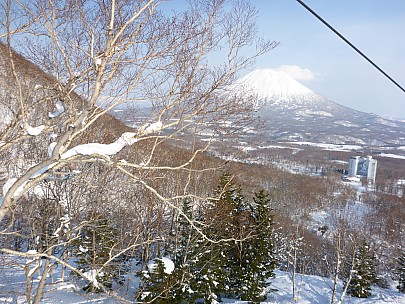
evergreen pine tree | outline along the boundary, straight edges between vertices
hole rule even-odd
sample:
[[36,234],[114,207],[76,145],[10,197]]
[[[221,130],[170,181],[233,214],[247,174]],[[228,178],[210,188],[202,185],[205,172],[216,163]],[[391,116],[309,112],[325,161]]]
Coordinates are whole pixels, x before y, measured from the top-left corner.
[[[116,232],[106,219],[98,219],[93,221],[92,221],[82,229],[80,234],[73,244],[72,248],[77,258],[78,269],[84,272],[88,272],[90,276],[94,275],[97,272],[95,279],[105,287],[111,290],[114,279],[118,279],[117,276],[120,265],[118,265],[113,261],[104,266],[104,263],[108,261],[110,257],[110,251],[113,247],[116,241]],[[95,282],[91,282],[83,288],[85,291],[94,292],[98,292],[100,291],[94,283]]]
[[370,292],[371,288],[371,284],[376,282],[376,259],[374,255],[370,251],[369,245],[365,241],[355,253],[354,262],[352,266],[352,278],[349,284],[348,292],[352,297],[366,298],[372,294]]
[[225,242],[220,242],[220,246],[216,246],[216,256],[220,255],[215,262],[220,266],[214,269],[221,272],[216,274],[220,279],[218,286],[223,286],[222,292],[229,297],[240,298],[243,294],[247,293],[251,283],[251,279],[249,276],[250,264],[253,259],[252,253],[252,249],[254,245],[255,235],[254,222],[251,209],[242,193],[242,189],[233,183],[230,174],[224,174],[221,178],[220,182],[215,192],[217,200],[213,201],[213,206],[208,213],[208,217],[213,220],[210,226],[210,235],[218,240],[229,240]]
[[229,248],[229,243],[220,240],[229,238],[229,228],[227,224],[229,215],[232,210],[226,200],[234,190],[228,188],[233,188],[229,174],[224,174],[221,178],[220,182],[215,191],[214,194],[217,199],[209,202],[211,206],[202,214],[200,220],[202,223],[202,232],[208,238],[201,238],[198,242],[198,253],[196,256],[195,284],[193,288],[198,291],[206,303],[215,303],[221,301],[221,293],[229,291],[229,274],[227,270],[227,260]]
[[395,270],[395,274],[396,274],[398,280],[398,284],[397,288],[399,292],[404,293],[405,293],[405,251],[402,251],[402,252],[398,259],[397,260],[397,265]]
[[[239,212],[237,207],[233,201],[242,201],[241,191],[232,183],[230,175],[224,174],[221,178],[220,182],[214,193],[216,199],[209,202],[210,207],[201,214],[196,222],[201,225],[201,231],[207,237],[203,237],[199,233],[192,247],[192,257],[188,259],[193,263],[191,271],[195,278],[189,282],[191,289],[208,303],[216,303],[221,300],[221,293],[230,293],[235,286],[236,278],[240,276],[235,273],[231,273],[231,268],[235,263],[235,247],[237,242],[223,240],[235,238],[237,227],[235,219],[235,214]],[[240,272],[239,267],[236,271]]]
[[276,266],[276,262],[274,257],[273,220],[272,210],[270,207],[270,200],[267,194],[261,189],[253,198],[254,204],[252,207],[252,214],[254,221],[255,236],[252,240],[248,241],[249,246],[246,255],[247,262],[245,267],[243,284],[244,283],[241,299],[256,303],[265,300],[267,297],[268,288],[270,284],[269,280],[274,276],[274,270]]
[[226,272],[225,255],[226,250],[225,247],[218,244],[205,241],[201,241],[200,245],[201,251],[196,262],[196,266],[194,274],[195,276],[191,288],[200,295],[199,297],[203,298],[206,303],[216,303],[221,301],[221,293],[229,289],[226,284],[228,276],[228,273]]
[[222,230],[222,239],[233,239],[233,241],[226,242],[221,246],[225,249],[222,253],[224,261],[224,266],[227,274],[225,282],[226,292],[228,296],[239,297],[245,291],[246,275],[248,259],[248,238],[253,237],[252,233],[251,224],[252,220],[250,210],[240,187],[237,187],[232,181],[232,177],[228,174],[224,174],[221,179],[215,193],[218,197],[217,206],[221,215],[220,221]]
[[235,239],[235,241],[229,243],[229,250],[227,256],[227,270],[229,274],[228,278],[229,290],[230,294],[238,297],[246,291],[249,279],[246,275],[248,271],[248,265],[250,261],[250,255],[251,243],[254,237],[254,232],[252,228],[252,218],[251,213],[244,196],[243,196],[241,188],[236,188],[232,183],[232,187],[225,193],[227,194],[224,198],[229,204],[231,210],[229,214],[229,219],[225,223],[228,234],[227,237]]
[[[215,225],[206,225],[209,221],[205,216],[195,214],[192,209],[190,201],[185,201],[182,210],[185,216],[179,215],[178,237],[179,243],[175,252],[175,260],[176,268],[174,273],[177,277],[179,284],[175,289],[177,303],[194,303],[198,298],[202,298],[208,303],[215,303],[221,300],[220,293],[224,290],[225,286],[224,282],[227,278],[224,249],[227,245],[215,242],[220,239],[221,234]],[[190,220],[194,223],[192,227]],[[203,237],[202,232],[207,238]],[[201,231],[196,231],[196,228]]]
[[[195,227],[201,228],[201,223],[196,217],[193,207],[192,201],[187,199],[183,201],[182,212],[177,219],[178,225],[176,233],[177,235],[176,239],[177,243],[173,254],[174,258],[175,269],[173,275],[179,283],[171,290],[174,294],[173,298],[179,303],[194,303],[198,298],[202,297],[196,286],[198,277],[196,274],[198,271],[197,263],[200,253],[200,245],[202,241],[202,237],[200,233],[196,231]],[[192,221],[193,225],[189,222]]]

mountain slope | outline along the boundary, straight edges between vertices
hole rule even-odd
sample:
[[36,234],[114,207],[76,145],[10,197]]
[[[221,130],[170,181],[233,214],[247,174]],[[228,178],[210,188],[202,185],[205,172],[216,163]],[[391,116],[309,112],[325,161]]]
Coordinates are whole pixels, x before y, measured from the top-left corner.
[[264,134],[271,140],[307,140],[340,144],[351,143],[373,145],[382,145],[405,144],[405,123],[384,119],[376,115],[362,112],[335,103],[307,88],[285,73],[267,69],[260,69],[252,72],[236,81],[232,87],[233,93],[254,97],[257,101],[258,115],[268,124]]
[[[50,118],[48,114],[55,111],[55,102],[59,98],[55,91],[56,86],[61,85],[56,78],[46,73],[40,68],[4,44],[0,40],[0,116],[3,118],[0,122],[0,136],[2,136],[2,140],[15,140],[15,138],[9,138],[5,135],[17,137],[18,132],[22,131],[22,119],[15,116],[24,114],[26,115],[24,122],[34,125],[47,124]],[[79,136],[79,142],[92,141],[97,141],[102,142],[110,140],[118,136],[124,131],[129,129],[124,123],[107,113],[99,118],[88,130]],[[83,98],[74,92],[70,94],[71,102],[69,106],[77,112],[81,111],[85,102]],[[10,52],[12,55],[16,74],[18,77],[18,83],[13,74],[10,59]],[[56,119],[61,126],[66,113],[65,113]],[[9,127],[8,133],[3,135],[6,127]],[[13,121],[14,118],[15,125],[10,125]],[[22,110],[21,102],[24,106]],[[104,127],[109,125],[109,129]],[[13,127],[16,131],[11,131]]]

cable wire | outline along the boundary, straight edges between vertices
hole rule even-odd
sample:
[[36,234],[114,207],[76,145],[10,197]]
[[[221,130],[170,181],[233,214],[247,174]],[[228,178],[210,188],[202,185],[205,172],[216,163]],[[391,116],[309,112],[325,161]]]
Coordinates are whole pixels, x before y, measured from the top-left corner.
[[397,82],[376,64],[347,39],[334,28],[326,21],[301,0],[297,0],[298,4],[299,3],[311,13],[325,25],[350,46],[365,59],[371,64],[380,72],[405,93],[405,89]]

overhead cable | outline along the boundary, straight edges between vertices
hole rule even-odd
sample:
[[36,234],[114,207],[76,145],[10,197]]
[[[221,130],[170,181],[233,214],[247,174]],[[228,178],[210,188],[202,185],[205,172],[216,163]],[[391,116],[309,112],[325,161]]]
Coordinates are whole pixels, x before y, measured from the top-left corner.
[[371,64],[380,72],[386,77],[400,89],[405,93],[405,89],[381,68],[369,58],[354,45],[346,38],[341,34],[326,21],[301,0],[296,0],[325,25],[344,41],[350,46],[365,59]]

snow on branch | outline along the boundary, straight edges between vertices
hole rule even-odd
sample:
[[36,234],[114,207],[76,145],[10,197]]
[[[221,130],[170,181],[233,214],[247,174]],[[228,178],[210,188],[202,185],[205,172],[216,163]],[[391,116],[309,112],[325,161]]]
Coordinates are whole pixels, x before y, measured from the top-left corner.
[[[24,188],[27,183],[31,180],[37,177],[46,172],[56,165],[57,164],[56,162],[49,165],[43,167],[37,171],[32,175],[14,191],[13,196],[13,197],[17,197],[24,194],[25,193]],[[18,179],[16,178],[9,178],[3,186],[3,196],[4,198],[7,194],[10,188],[16,183]]]
[[53,112],[49,112],[48,115],[49,118],[55,118],[62,114],[65,110],[61,101],[60,100],[57,100],[56,104],[55,102],[55,111]]
[[[110,144],[91,143],[79,145],[67,151],[61,155],[61,159],[67,159],[74,156],[79,155],[99,155],[107,157],[114,155],[121,151],[125,146],[132,145],[138,141],[135,137],[137,133],[129,132],[125,132],[114,142]],[[52,168],[59,162],[56,161],[48,165],[44,166],[38,170],[33,174],[26,179],[25,182],[20,185],[13,194],[14,198],[25,193],[24,188],[27,183],[31,180],[50,170]],[[18,179],[16,178],[11,178],[7,180],[3,187],[3,196],[5,197],[9,190]],[[51,157],[56,143],[52,142],[48,148],[48,152]]]
[[152,123],[148,123],[144,125],[139,128],[139,133],[143,135],[145,135],[161,130],[163,126],[162,122],[159,119],[159,121]]
[[[17,178],[11,178],[6,181],[6,182],[3,186],[2,190],[3,192],[3,196],[7,196],[6,195],[8,191],[11,187],[17,180]],[[19,187],[15,193],[15,195],[17,195],[21,193],[22,189],[22,187]]]
[[33,136],[37,136],[46,128],[45,125],[41,125],[36,127],[33,127],[27,124],[26,127],[27,134]]
[[92,269],[82,274],[82,277],[86,278],[91,284],[93,284],[96,289],[101,289],[101,287],[97,279],[98,273],[98,271],[94,269]]
[[51,157],[53,153],[54,149],[57,144],[57,142],[51,142],[48,147],[48,156]]
[[67,151],[61,155],[61,159],[67,159],[74,156],[79,155],[100,155],[108,157],[116,154],[122,150],[126,146],[131,145],[137,142],[136,135],[136,133],[130,132],[125,132],[114,142],[110,144],[91,143],[79,145]]

